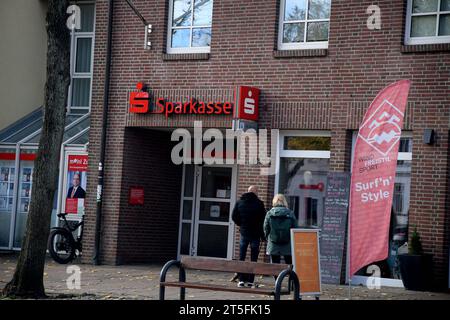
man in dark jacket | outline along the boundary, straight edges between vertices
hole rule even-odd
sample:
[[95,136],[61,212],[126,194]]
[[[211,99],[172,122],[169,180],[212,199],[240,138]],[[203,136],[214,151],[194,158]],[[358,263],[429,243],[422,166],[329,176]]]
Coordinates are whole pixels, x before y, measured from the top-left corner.
[[[264,233],[263,226],[266,213],[263,202],[257,197],[258,190],[256,186],[250,186],[247,193],[244,193],[234,207],[232,214],[232,219],[240,228],[240,260],[245,261],[247,249],[250,244],[251,252],[251,261],[257,261],[259,253],[260,240],[264,240]],[[245,286],[254,287],[254,274],[239,274],[239,280],[238,287],[243,287]]]

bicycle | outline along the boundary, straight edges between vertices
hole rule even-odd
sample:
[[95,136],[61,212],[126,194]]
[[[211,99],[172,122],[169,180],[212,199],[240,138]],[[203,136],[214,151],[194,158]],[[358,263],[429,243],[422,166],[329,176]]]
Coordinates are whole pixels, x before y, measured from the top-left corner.
[[83,229],[81,229],[80,236],[74,238],[73,233],[75,231],[79,228],[83,226],[84,222],[84,215],[80,222],[75,223],[75,225],[71,226],[70,225],[66,218],[67,213],[61,213],[56,216],[62,219],[64,223],[63,227],[56,227],[52,228],[49,236],[48,245],[48,249],[51,256],[55,261],[61,264],[66,264],[70,262],[77,256],[81,254],[82,248],[82,241]]

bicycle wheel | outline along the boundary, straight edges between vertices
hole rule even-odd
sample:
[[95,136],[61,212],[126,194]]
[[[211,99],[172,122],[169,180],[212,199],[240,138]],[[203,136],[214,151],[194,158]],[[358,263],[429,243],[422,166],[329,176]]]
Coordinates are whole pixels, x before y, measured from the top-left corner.
[[49,238],[49,243],[48,247],[51,257],[57,262],[61,264],[66,264],[73,260],[75,253],[75,246],[69,231],[60,229],[51,231]]

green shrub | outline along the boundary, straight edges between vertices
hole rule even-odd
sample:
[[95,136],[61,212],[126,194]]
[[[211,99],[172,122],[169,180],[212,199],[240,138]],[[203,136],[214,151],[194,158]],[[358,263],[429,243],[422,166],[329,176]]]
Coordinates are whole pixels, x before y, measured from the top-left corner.
[[409,247],[408,248],[409,254],[415,255],[419,255],[423,253],[423,250],[421,241],[419,233],[417,232],[417,228],[416,226],[412,234]]

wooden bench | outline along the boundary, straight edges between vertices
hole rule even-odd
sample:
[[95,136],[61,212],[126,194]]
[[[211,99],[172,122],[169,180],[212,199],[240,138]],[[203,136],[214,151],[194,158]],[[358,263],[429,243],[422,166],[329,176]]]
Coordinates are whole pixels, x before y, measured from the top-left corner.
[[[298,278],[291,265],[283,264],[277,264],[224,260],[186,256],[181,258],[181,261],[175,260],[170,261],[165,264],[160,273],[160,300],[165,300],[165,287],[180,287],[180,301],[185,299],[185,288],[243,293],[267,295],[273,295],[275,300],[280,300],[280,295],[290,294],[293,288],[293,296],[294,300],[301,300],[300,295],[300,286]],[[253,288],[222,285],[190,282],[186,282],[186,269],[194,270],[224,272],[237,273],[247,273],[270,276],[277,276],[275,283],[274,288]],[[169,269],[174,266],[179,268],[179,273],[178,281],[174,281],[170,282],[166,281],[166,275]],[[288,276],[288,289],[282,292],[282,282]]]

